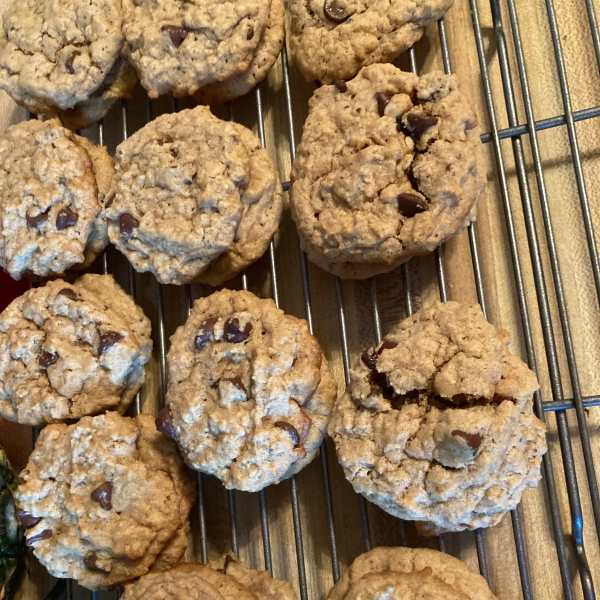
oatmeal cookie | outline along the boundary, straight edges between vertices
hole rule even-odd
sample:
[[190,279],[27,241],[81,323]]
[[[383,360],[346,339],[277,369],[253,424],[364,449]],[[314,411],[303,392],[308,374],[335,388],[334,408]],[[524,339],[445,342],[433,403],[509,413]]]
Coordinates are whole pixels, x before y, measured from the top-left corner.
[[486,322],[479,306],[449,302],[419,311],[396,326],[377,347],[365,350],[352,371],[350,385],[335,405],[328,431],[335,443],[338,457],[347,478],[357,491],[389,513],[404,519],[422,521],[421,530],[432,534],[496,525],[509,510],[516,508],[524,490],[539,483],[541,457],[546,452],[545,425],[532,413],[532,396],[539,386],[535,376],[520,359],[508,352],[509,334]]
[[50,282],[43,287],[33,288],[12,302],[0,315],[0,414],[10,420],[36,426],[73,419],[110,410],[125,411],[145,379],[144,368],[151,355],[150,321],[143,312],[109,275],[85,274],[73,284],[60,280]]
[[474,219],[475,206],[485,187],[485,172],[480,160],[482,147],[474,113],[463,95],[458,91],[456,77],[435,72],[419,77],[401,71],[392,65],[382,64],[364,68],[353,80],[319,88],[310,100],[308,116],[292,171],[291,202],[302,248],[318,266],[342,278],[361,279],[391,270],[414,256],[426,254],[460,231]]
[[263,254],[278,226],[283,206],[281,189],[273,163],[255,135],[251,131],[236,123],[222,121],[212,115],[207,107],[200,106],[194,109],[163,115],[142,128],[117,148],[116,171],[106,208],[110,240],[129,260],[137,271],[151,271],[161,283],[185,284],[195,280],[216,286],[237,274]]
[[256,491],[296,474],[312,460],[323,438],[337,389],[317,340],[310,334],[306,321],[285,314],[269,299],[260,299],[248,292],[224,290],[197,300],[185,325],[179,328],[171,339],[171,347],[167,356],[169,379],[166,408],[157,421],[159,428],[176,440],[188,465],[194,469],[217,476],[228,489]]
[[[134,419],[123,417],[113,411],[96,417],[85,417],[74,425],[54,424],[42,430],[26,468],[19,477],[23,482],[15,494],[16,507],[23,525],[27,528],[26,541],[42,564],[55,576],[75,579],[82,585],[92,590],[119,586],[148,572],[153,566],[161,552],[182,529],[187,530],[187,518],[196,492],[173,442],[155,431],[153,416],[141,414]],[[178,561],[186,548],[180,545],[178,555],[174,559]]]

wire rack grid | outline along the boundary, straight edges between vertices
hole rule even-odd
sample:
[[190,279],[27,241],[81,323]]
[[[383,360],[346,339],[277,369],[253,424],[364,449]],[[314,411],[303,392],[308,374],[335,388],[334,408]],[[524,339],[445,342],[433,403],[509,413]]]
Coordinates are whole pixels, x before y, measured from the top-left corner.
[[[554,0],[544,0],[565,114],[536,121],[515,0],[464,0],[469,2],[489,126],[481,141],[492,146],[505,221],[524,342],[529,366],[537,373],[544,358],[551,382],[552,400],[544,400],[538,391],[533,402],[538,416],[544,420],[546,412],[555,414],[563,470],[559,475],[549,452],[543,459],[543,482],[545,486],[564,598],[572,599],[579,595],[579,586],[571,571],[570,554],[575,554],[581,595],[587,600],[595,598],[594,586],[584,544],[584,525],[581,497],[582,486],[577,474],[567,412],[574,412],[585,460],[586,490],[590,497],[594,522],[584,524],[600,540],[600,502],[586,409],[600,404],[600,395],[582,395],[561,270],[538,135],[541,130],[558,127],[567,129],[589,255],[597,298],[600,302],[600,261],[575,123],[600,116],[600,106],[573,111]],[[327,444],[323,444],[320,455],[323,509],[325,513],[333,582],[338,580],[341,572],[331,477]],[[493,29],[509,127],[499,129],[498,98],[493,95],[480,14],[484,2],[489,2],[493,18]],[[300,599],[312,599],[307,582],[305,536],[311,533],[303,530],[297,477],[292,477],[289,488]],[[523,599],[534,598],[525,540],[526,523],[517,509],[511,515]],[[162,402],[166,392],[166,353],[168,349],[163,285],[156,283],[158,367]],[[283,94],[291,161],[295,156],[297,123],[292,100],[292,86],[285,47],[282,53]],[[348,382],[351,359],[343,282],[336,278],[335,287],[344,373]],[[476,224],[467,228],[475,287],[484,314],[488,315]],[[258,500],[264,568],[273,572],[272,539],[267,498],[265,491],[258,493]],[[198,475],[198,511],[199,555],[205,563],[208,559],[207,515],[204,476]],[[299,250],[304,314],[313,333],[314,323],[309,269],[305,255]],[[239,553],[239,533],[235,492],[226,493],[231,549]],[[376,278],[370,280],[370,297],[376,344],[382,340],[382,319]],[[584,0],[597,65],[600,69],[600,36],[593,0]],[[366,500],[358,495],[360,533],[364,550],[371,549],[371,528]],[[272,241],[267,252],[273,300],[280,306],[280,288],[276,257],[276,245]],[[483,532],[479,529],[473,533],[480,573],[489,581],[489,564]],[[256,126],[261,143],[266,146],[263,94],[260,85],[254,92]],[[409,270],[405,264],[400,269],[405,313],[409,315],[415,310]],[[529,176],[524,140],[529,141],[542,220],[538,225]],[[444,19],[437,23],[442,62],[446,73],[453,72]],[[448,300],[443,251],[441,247],[434,253],[440,300]],[[517,238],[514,211],[518,201],[525,217],[528,259],[524,254]],[[510,140],[520,190],[516,198],[508,183],[506,138]],[[545,355],[543,360],[535,355],[532,312],[537,311],[542,327]],[[557,338],[564,345],[572,398],[565,398],[563,387],[565,376],[559,365]],[[535,282],[535,300],[527,294],[522,265],[529,259]],[[127,139],[130,130],[127,102],[121,104],[121,139]],[[556,477],[565,478],[569,505],[560,505],[556,482]],[[84,591],[68,581],[65,594],[68,599],[87,597]],[[525,124],[518,120],[516,85],[520,90],[526,116]],[[543,234],[549,255],[550,277],[546,271],[539,240]],[[129,292],[137,298],[135,271],[128,265]],[[194,294],[191,286],[185,286],[185,311],[189,314]],[[550,291],[558,304],[559,324],[553,320],[550,304]],[[403,522],[397,521],[399,544],[408,544]],[[104,273],[114,270],[108,252],[101,258]],[[120,592],[94,593],[86,594],[94,599],[120,596]],[[417,72],[417,56],[412,49],[408,54],[411,71]],[[154,118],[152,101],[146,100],[146,122]],[[104,144],[104,123],[98,125],[97,136]],[[437,540],[439,550],[446,550],[446,535]],[[142,411],[141,394],[136,395],[135,412]],[[516,77],[508,54],[516,55],[517,71]],[[240,286],[248,289],[248,276],[243,273]],[[505,30],[506,13],[513,47]],[[326,590],[320,590],[320,597],[326,597]],[[230,106],[230,119],[236,118]],[[177,111],[177,100],[170,109]]]

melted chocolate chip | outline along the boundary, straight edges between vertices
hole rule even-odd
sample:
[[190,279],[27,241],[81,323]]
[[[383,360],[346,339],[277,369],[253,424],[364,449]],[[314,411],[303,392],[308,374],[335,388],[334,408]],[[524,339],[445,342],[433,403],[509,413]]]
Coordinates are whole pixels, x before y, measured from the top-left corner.
[[98,556],[94,553],[88,553],[84,558],[84,564],[88,569],[103,573],[107,573],[107,571],[97,564]]
[[20,521],[25,528],[28,529],[32,528],[39,523],[43,519],[40,517],[35,517],[24,511],[17,511],[17,515]]
[[379,354],[380,356],[383,351],[383,350],[396,348],[398,344],[397,343],[387,339],[384,339],[379,348],[377,352],[378,356]]
[[63,230],[76,224],[78,219],[77,213],[73,212],[69,207],[65,207],[59,211],[56,220],[56,226],[58,230]]
[[417,113],[408,113],[407,118],[408,124],[413,135],[418,136],[422,134],[427,130],[435,125],[438,121],[438,117],[419,114]]
[[224,566],[221,573],[226,574],[228,566],[233,562],[236,562],[228,553],[225,557]]
[[109,196],[104,205],[105,209],[110,208],[114,202],[116,195],[113,191]]
[[296,428],[291,424],[284,421],[278,421],[274,423],[275,426],[284,430],[289,434],[294,444],[294,447],[298,447],[300,443],[300,436]]
[[339,92],[344,93],[348,90],[347,85],[345,81],[343,80],[335,80],[334,84],[336,88]]
[[65,63],[65,65],[68,70],[71,74],[75,74],[75,71],[73,67],[73,64],[76,57],[81,55],[81,51],[76,50],[72,52],[72,53],[67,59]]
[[34,216],[29,215],[31,214],[26,214],[26,220],[28,224],[32,227],[37,228],[41,223],[45,222],[48,218],[50,208],[44,212],[38,214]]
[[375,96],[378,106],[378,112],[380,117],[384,116],[386,106],[390,103],[390,97],[380,92],[376,92]]
[[43,530],[42,532],[29,538],[26,538],[25,545],[29,547],[33,546],[37,542],[42,540],[49,539],[53,534],[52,530]]
[[46,368],[56,363],[59,357],[58,354],[54,354],[44,351],[43,351],[38,360],[38,363],[41,367]]
[[459,437],[465,440],[467,444],[476,454],[479,449],[483,438],[480,434],[470,434],[466,432],[459,430],[452,430],[451,435]]
[[139,221],[132,216],[132,215],[128,213],[124,213],[120,215],[119,222],[119,228],[121,236],[127,241],[133,237],[133,230],[139,226]]
[[343,8],[338,5],[337,0],[325,0],[324,5],[324,13],[326,18],[330,21],[334,23],[338,24],[342,23],[347,20],[350,16]]
[[415,194],[409,193],[400,193],[397,198],[399,211],[404,217],[410,218],[421,212],[428,210],[428,205],[426,200]]
[[226,341],[236,343],[244,341],[249,335],[252,329],[252,322],[247,322],[242,332],[238,318],[229,318],[224,325],[224,337]]
[[73,301],[81,301],[81,300],[74,290],[70,288],[65,288],[61,290],[60,290],[57,295],[65,296],[66,297]]
[[[380,373],[375,369],[372,370],[370,378],[371,384],[377,387],[381,390],[383,397],[393,403],[397,403],[401,398],[401,397],[394,389],[389,383],[386,373]],[[397,408],[397,405],[392,407]]]
[[162,146],[167,143],[169,143],[173,140],[169,137],[168,136],[160,138],[159,138],[155,140],[158,145],[161,146]]
[[226,381],[227,381],[231,383],[237,388],[247,394],[247,391],[240,377],[236,377],[232,378],[224,378],[221,380]]
[[100,340],[98,348],[98,353],[101,354],[106,350],[111,347],[118,342],[123,339],[123,335],[122,335],[117,332],[110,331],[100,335]]
[[361,358],[362,362],[371,370],[375,369],[378,355],[374,348],[369,348],[362,353]]
[[254,34],[254,30],[253,26],[249,26],[246,37],[246,40],[250,40],[253,38]]
[[217,320],[217,317],[211,317],[202,323],[199,328],[198,333],[195,338],[194,342],[195,348],[199,351],[203,349],[207,345],[214,330],[214,326]]
[[156,429],[168,437],[175,440],[177,439],[177,436],[175,428],[172,422],[170,410],[168,407],[164,407],[158,414],[155,420]]
[[161,31],[167,31],[170,37],[172,42],[175,47],[179,47],[187,37],[188,31],[183,27],[171,25],[164,25],[161,27]]
[[103,510],[112,510],[112,498],[113,486],[111,482],[105,482],[91,492],[91,499],[99,504]]

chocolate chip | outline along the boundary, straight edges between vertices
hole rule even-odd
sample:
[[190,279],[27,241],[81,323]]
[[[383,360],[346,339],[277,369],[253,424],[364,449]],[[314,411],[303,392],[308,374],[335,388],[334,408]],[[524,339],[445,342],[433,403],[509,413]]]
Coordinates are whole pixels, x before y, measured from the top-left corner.
[[37,215],[31,216],[30,214],[26,214],[26,220],[28,224],[32,227],[37,228],[41,223],[45,222],[48,218],[50,209],[48,209],[44,212],[38,213]]
[[100,340],[98,348],[98,353],[101,354],[106,350],[111,347],[118,342],[123,339],[124,336],[117,332],[110,331],[100,335]]
[[380,117],[384,116],[386,106],[390,103],[390,97],[380,92],[376,92],[375,96],[378,106],[378,112]]
[[278,421],[274,423],[275,426],[284,430],[289,434],[294,444],[294,447],[298,447],[300,443],[300,436],[296,428],[291,424],[284,421]]
[[25,528],[28,529],[32,528],[39,523],[43,519],[40,517],[35,517],[24,511],[17,511],[17,515],[20,521]]
[[336,88],[339,92],[344,93],[348,90],[347,85],[345,81],[343,80],[335,80],[334,84]]
[[164,25],[161,27],[161,31],[167,31],[175,47],[179,47],[187,37],[188,31],[183,27],[171,25]]
[[236,562],[231,556],[227,554],[225,557],[224,566],[222,570],[223,574],[226,574],[228,566],[233,562]]
[[251,40],[254,35],[254,30],[253,26],[249,26],[246,37],[247,40]]
[[326,18],[330,21],[334,23],[338,24],[342,23],[347,20],[350,16],[343,8],[338,5],[337,0],[325,0],[324,5],[324,13]]
[[379,348],[377,352],[378,356],[379,355],[384,351],[382,350],[391,349],[397,347],[397,343],[387,339],[384,339]]
[[37,542],[42,540],[49,539],[53,534],[52,530],[43,530],[42,532],[29,538],[26,538],[25,545],[29,547],[33,546],[33,544]]
[[65,207],[59,211],[56,220],[56,226],[58,230],[63,230],[76,224],[78,219],[77,213],[73,212],[69,207]]
[[429,209],[426,200],[415,194],[409,193],[400,193],[397,198],[399,212],[405,217],[410,218]]
[[470,434],[466,432],[459,430],[452,430],[451,435],[459,437],[465,440],[467,444],[476,454],[479,449],[483,438],[480,434]]
[[65,63],[65,65],[68,70],[71,74],[75,74],[75,69],[74,71],[73,64],[74,60],[76,57],[81,55],[81,51],[76,50],[72,52],[72,53],[67,59]]
[[112,510],[112,498],[113,486],[111,482],[105,482],[91,492],[91,499],[99,504],[103,510]]
[[38,363],[41,367],[46,368],[56,363],[59,357],[58,354],[54,354],[44,351],[43,351],[38,360]]
[[375,385],[380,389],[383,396],[385,398],[391,402],[397,402],[400,398],[400,396],[394,389],[390,384],[386,374],[385,373],[381,373],[374,369],[371,373],[370,378],[371,384]]
[[177,436],[175,428],[172,422],[170,410],[168,407],[164,407],[158,414],[155,420],[156,429],[168,437],[175,440],[177,439]]
[[104,205],[105,209],[109,208],[114,202],[116,195],[113,191],[111,194],[110,192],[108,199],[106,200]]
[[244,341],[249,335],[252,329],[252,325],[251,322],[247,322],[242,332],[238,318],[229,318],[224,325],[224,336],[227,341],[237,343]]
[[408,124],[413,135],[419,136],[427,130],[435,125],[438,121],[438,117],[419,114],[417,113],[408,113],[407,118]]
[[131,214],[127,213],[123,213],[119,219],[119,227],[121,236],[127,241],[133,236],[133,230],[139,227],[139,221],[132,216]]
[[247,391],[240,377],[236,377],[232,378],[224,378],[221,380],[226,381],[227,381],[231,383],[237,388],[247,394]]
[[57,295],[65,296],[66,297],[73,301],[81,301],[81,298],[77,295],[75,291],[70,288],[63,288],[63,289],[59,291]]
[[109,572],[97,564],[98,556],[94,553],[88,553],[84,558],[84,565],[89,569],[103,573]]
[[159,138],[155,140],[156,142],[159,146],[163,146],[164,144],[169,143],[173,140],[167,136],[165,137]]
[[210,340],[210,338],[214,331],[214,326],[217,321],[217,317],[211,317],[202,323],[199,328],[198,333],[195,338],[194,342],[195,348],[199,351],[203,349],[207,344]]
[[375,369],[378,355],[374,348],[369,348],[362,353],[361,358],[362,362],[371,370]]

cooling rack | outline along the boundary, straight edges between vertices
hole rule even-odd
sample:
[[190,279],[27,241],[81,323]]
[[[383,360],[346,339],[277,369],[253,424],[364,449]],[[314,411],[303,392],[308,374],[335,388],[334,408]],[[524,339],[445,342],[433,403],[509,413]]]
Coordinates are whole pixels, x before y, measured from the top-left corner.
[[[459,265],[457,273],[468,269],[474,297],[493,323],[498,310],[491,310],[488,256],[497,252],[508,265],[510,294],[520,331],[511,331],[531,368],[547,382],[533,400],[538,417],[548,419],[550,452],[543,459],[543,478],[538,492],[527,492],[522,506],[504,519],[501,534],[491,530],[444,535],[436,539],[419,538],[412,525],[387,516],[355,494],[344,481],[328,441],[312,465],[287,482],[254,495],[225,490],[214,479],[198,475],[199,497],[193,513],[194,538],[189,558],[206,561],[211,551],[231,548],[255,568],[264,568],[293,582],[302,600],[322,598],[356,554],[382,544],[425,545],[455,554],[480,571],[502,598],[595,598],[593,576],[600,577],[598,546],[600,539],[600,501],[594,457],[600,437],[590,416],[600,402],[600,388],[585,396],[579,368],[585,359],[573,335],[573,323],[585,319],[591,324],[593,343],[600,343],[600,333],[593,324],[600,299],[600,262],[594,228],[594,200],[576,123],[600,117],[600,105],[574,110],[557,8],[564,3],[551,0],[535,0],[544,17],[551,49],[547,56],[547,68],[555,70],[563,109],[558,115],[536,120],[534,94],[525,49],[530,24],[519,21],[518,0],[456,0],[453,11],[462,15],[465,34],[459,43],[474,45],[480,98],[487,113],[478,115],[488,130],[481,136],[491,160],[490,187],[504,228],[496,237],[481,236],[479,222],[457,237],[463,251],[450,250],[452,262],[467,255],[469,263]],[[227,285],[271,297],[285,311],[307,319],[311,331],[320,338],[343,384],[358,349],[380,341],[387,327],[417,309],[426,298],[461,299],[461,284],[448,278],[448,244],[436,251],[432,257],[414,260],[392,273],[363,282],[347,283],[317,271],[300,251],[289,218],[261,261]],[[159,410],[166,392],[166,355],[169,335],[186,319],[194,298],[212,292],[206,286],[162,287],[150,276],[137,274],[113,249],[104,254],[97,269],[113,273],[152,317],[155,352],[148,380],[133,407],[134,412]],[[304,115],[297,107],[309,97],[310,86],[301,86],[284,48],[273,84],[261,84],[250,97],[230,105],[218,116],[238,120],[253,128],[280,165],[284,191]],[[581,315],[571,308],[568,293],[572,274],[561,269],[562,237],[554,233],[563,216],[556,213],[548,183],[550,164],[543,158],[544,144],[539,133],[551,129],[567,130],[569,164],[574,178],[586,251],[581,258],[591,279],[593,313]],[[122,105],[88,134],[111,148],[161,112],[180,109],[177,101],[139,99]],[[453,68],[447,22],[442,19],[415,48],[398,61],[402,67],[418,73],[423,64],[439,63],[448,74]],[[596,77],[600,64],[600,34],[593,0],[566,0],[585,16]],[[62,597],[104,599],[120,597],[119,591],[91,593],[68,581]],[[546,545],[535,547],[540,529],[545,531]],[[536,493],[537,518],[527,507]],[[420,61],[420,56],[438,53],[437,58]],[[538,552],[549,559],[536,560]]]

